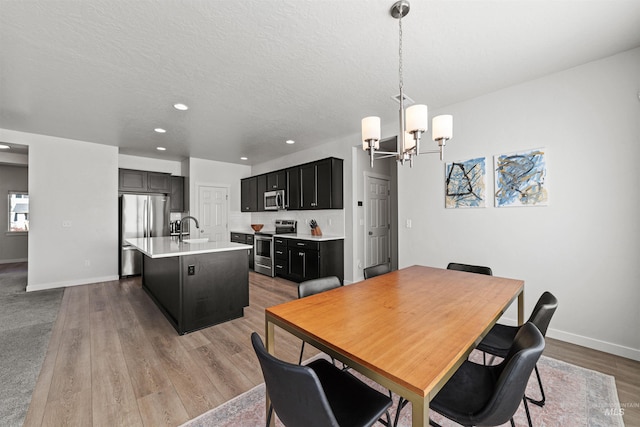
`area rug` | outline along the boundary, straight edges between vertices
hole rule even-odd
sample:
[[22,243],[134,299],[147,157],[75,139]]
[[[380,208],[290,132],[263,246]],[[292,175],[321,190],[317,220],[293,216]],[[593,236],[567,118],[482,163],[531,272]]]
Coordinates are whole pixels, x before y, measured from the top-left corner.
[[[618,410],[620,406],[614,377],[543,356],[538,364],[546,395],[546,405],[542,408],[529,404],[533,425],[537,427],[554,426],[562,426],[625,427]],[[182,427],[203,427],[207,426],[226,427],[247,427],[264,426],[265,422],[264,383],[182,425]],[[401,413],[399,425],[405,427],[411,426],[411,408],[409,403]],[[527,388],[527,394],[533,398],[539,398],[538,386],[534,374]],[[514,417],[517,426],[527,426],[526,415],[522,404]],[[432,412],[431,418],[443,426],[456,426],[456,424]],[[382,387],[356,373],[354,373],[373,387],[386,393]],[[394,404],[391,409],[392,418],[395,414],[398,398],[394,395]],[[282,426],[278,419],[275,425]]]
[[1,426],[22,426],[41,367],[45,357],[52,329],[58,313],[64,289],[46,290],[26,293],[27,277],[26,263],[1,265],[0,274],[0,421]]

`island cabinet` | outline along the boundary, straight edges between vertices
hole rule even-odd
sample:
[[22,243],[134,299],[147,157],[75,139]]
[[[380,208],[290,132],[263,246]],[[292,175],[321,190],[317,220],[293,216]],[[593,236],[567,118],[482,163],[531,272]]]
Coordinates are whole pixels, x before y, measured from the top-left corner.
[[180,335],[243,316],[244,307],[249,306],[249,266],[247,254],[252,249],[251,245],[220,241],[209,241],[205,239],[181,240],[171,237],[127,238],[127,242],[143,254],[142,279],[142,287],[161,310]]
[[180,335],[243,316],[243,310],[249,303],[247,251],[234,250],[214,253],[192,254],[172,257],[158,258],[143,257],[143,288],[152,298]]
[[276,274],[281,277],[298,282],[329,276],[337,276],[342,283],[344,276],[344,239],[338,239],[321,241],[300,239],[295,239],[275,237],[274,242]]
[[241,180],[241,212],[256,212],[258,209],[258,176],[246,178]]

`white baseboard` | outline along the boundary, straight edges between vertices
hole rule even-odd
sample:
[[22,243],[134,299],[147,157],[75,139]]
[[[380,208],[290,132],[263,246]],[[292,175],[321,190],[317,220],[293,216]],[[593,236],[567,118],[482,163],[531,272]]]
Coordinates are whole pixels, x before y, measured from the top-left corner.
[[0,264],[18,263],[27,262],[28,260],[28,258],[19,258],[21,259],[16,259],[0,260]]
[[115,280],[119,280],[119,275],[110,275],[112,276],[95,277],[76,280],[57,282],[48,283],[32,285],[27,285],[26,291],[28,292],[59,288],[91,284],[96,283]]
[[[640,361],[640,349],[636,349],[613,343],[560,330],[549,328],[546,335],[551,338],[577,345],[623,357],[638,361]],[[515,319],[505,318],[500,319],[500,323],[511,325],[516,325],[517,323]]]

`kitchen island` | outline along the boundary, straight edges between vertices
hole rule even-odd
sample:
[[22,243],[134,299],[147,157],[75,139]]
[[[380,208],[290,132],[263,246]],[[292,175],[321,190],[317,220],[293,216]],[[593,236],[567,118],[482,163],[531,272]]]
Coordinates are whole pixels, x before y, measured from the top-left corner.
[[249,305],[248,251],[253,247],[249,245],[227,242],[212,242],[201,239],[179,241],[176,237],[149,237],[126,240],[144,255],[143,260],[142,286],[180,335],[243,316],[245,307]]

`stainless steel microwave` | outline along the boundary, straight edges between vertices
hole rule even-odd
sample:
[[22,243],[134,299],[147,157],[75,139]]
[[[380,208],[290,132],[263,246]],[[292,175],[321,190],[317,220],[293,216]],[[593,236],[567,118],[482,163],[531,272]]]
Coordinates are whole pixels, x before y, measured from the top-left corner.
[[285,190],[277,190],[275,191],[269,191],[264,193],[264,206],[265,210],[283,210],[286,208],[285,203]]

